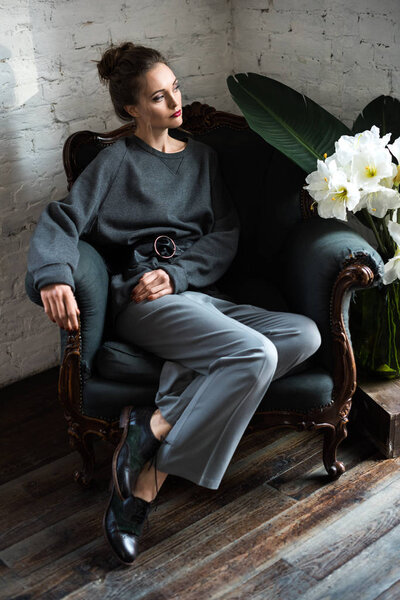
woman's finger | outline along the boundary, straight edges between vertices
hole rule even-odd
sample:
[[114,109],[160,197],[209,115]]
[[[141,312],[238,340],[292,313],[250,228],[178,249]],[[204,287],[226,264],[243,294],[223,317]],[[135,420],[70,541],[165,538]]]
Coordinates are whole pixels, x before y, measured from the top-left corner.
[[72,291],[65,294],[64,301],[68,317],[68,322],[67,326],[68,330],[78,330],[79,328],[78,320],[77,315],[79,310],[74,296],[73,295]]
[[165,287],[165,282],[164,282],[159,283],[155,282],[148,286],[147,286],[140,292],[132,293],[136,297],[141,297],[150,293],[153,293],[162,289]]
[[66,330],[67,330],[68,326],[68,318],[69,316],[66,309],[65,300],[65,295],[66,294],[62,293],[60,294],[56,294],[55,299],[57,307],[59,317],[62,324],[61,326]]
[[167,290],[169,287],[170,286],[166,283],[161,283],[160,285],[156,285],[150,289],[148,294],[146,295],[153,294],[157,294],[157,293],[162,291],[163,290]]
[[172,291],[171,285],[170,287],[168,283],[162,282],[158,285],[153,285],[148,287],[150,288],[144,290],[141,294],[137,294],[132,293],[131,298],[138,302],[139,302],[147,298],[151,295],[155,295],[154,294],[165,289],[168,293],[169,288]]
[[53,296],[49,296],[49,301],[51,308],[52,314],[54,319],[54,323],[55,321],[59,327],[63,327],[63,323],[61,318],[60,317],[56,300]]
[[160,283],[159,279],[159,275],[158,275],[154,272],[152,272],[151,277],[138,283],[132,290],[132,295],[139,296],[148,293],[152,288],[155,284]]
[[142,277],[142,281],[133,288],[131,292],[131,301],[140,302],[147,298],[155,299],[154,295],[165,289],[167,293],[173,293],[173,288],[169,274],[164,269],[157,269],[157,270],[145,273]]
[[172,291],[167,289],[163,289],[163,290],[155,294],[150,294],[148,297],[149,300],[154,300],[158,298],[159,297],[172,293]]
[[173,287],[169,284],[161,286],[160,287],[154,290],[154,291],[147,295],[147,299],[152,300],[153,300],[163,295],[169,294],[173,294],[174,292]]
[[141,293],[146,289],[147,285],[157,278],[157,274],[155,270],[150,272],[146,272],[140,279],[138,283],[133,289],[136,293]]
[[48,317],[52,322],[55,322],[55,320],[49,299],[47,296],[43,295],[42,297],[43,307],[44,305],[44,310]]

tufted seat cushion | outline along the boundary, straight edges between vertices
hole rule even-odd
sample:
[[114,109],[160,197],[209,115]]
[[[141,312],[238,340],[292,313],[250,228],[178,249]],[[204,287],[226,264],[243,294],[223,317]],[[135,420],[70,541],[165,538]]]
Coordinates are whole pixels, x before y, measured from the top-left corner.
[[103,343],[96,353],[95,361],[95,365],[97,373],[101,378],[127,383],[135,383],[139,384],[153,383],[158,380],[164,360],[155,355],[150,353],[139,347],[115,340],[108,340]]
[[[297,411],[305,413],[309,410],[326,406],[332,404],[333,379],[325,369],[318,367],[311,367],[306,372],[296,373],[273,381],[259,405],[257,411],[282,410]],[[138,380],[140,374],[137,374],[135,384],[92,376],[84,385],[82,396],[84,414],[97,418],[117,420],[123,407],[132,404],[136,406],[155,406],[154,399],[158,388],[160,368],[159,372],[153,381]],[[142,362],[137,362],[132,352],[131,357],[131,363],[125,362],[127,368],[125,375],[129,376]]]

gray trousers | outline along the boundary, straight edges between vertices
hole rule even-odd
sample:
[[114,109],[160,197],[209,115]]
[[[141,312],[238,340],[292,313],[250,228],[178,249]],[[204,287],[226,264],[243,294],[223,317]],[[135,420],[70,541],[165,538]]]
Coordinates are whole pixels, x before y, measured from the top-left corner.
[[157,470],[185,478],[199,485],[212,489],[218,488],[235,450],[248,424],[272,381],[292,371],[319,348],[321,340],[317,325],[306,316],[285,312],[274,312],[248,304],[238,304],[197,291],[186,291],[179,294],[168,294],[154,300],[145,300],[139,303],[131,302],[116,318],[116,332],[121,339],[139,346],[165,359],[161,374],[155,402],[164,418],[173,426],[158,450]]

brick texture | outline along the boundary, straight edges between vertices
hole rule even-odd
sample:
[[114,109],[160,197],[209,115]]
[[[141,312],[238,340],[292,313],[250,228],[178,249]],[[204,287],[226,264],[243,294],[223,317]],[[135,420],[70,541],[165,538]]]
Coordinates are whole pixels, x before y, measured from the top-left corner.
[[377,2],[370,0],[334,0],[246,0],[233,0],[232,10],[233,20],[232,39],[234,72],[252,71],[272,77],[305,94],[331,112],[349,126],[369,101],[382,94],[399,97],[400,56],[399,51],[400,2],[396,0],[384,0]]

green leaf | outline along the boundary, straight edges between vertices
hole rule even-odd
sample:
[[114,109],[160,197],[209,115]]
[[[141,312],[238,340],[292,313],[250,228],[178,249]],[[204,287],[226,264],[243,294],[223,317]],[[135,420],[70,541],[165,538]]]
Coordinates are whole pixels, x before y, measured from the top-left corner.
[[352,130],[353,134],[361,132],[370,129],[375,124],[380,130],[380,135],[382,136],[388,133],[392,133],[391,143],[400,136],[400,102],[396,99],[389,96],[381,95],[367,105],[355,121]]
[[250,127],[266,141],[298,164],[307,174],[317,169],[317,159],[323,160],[324,153],[331,155],[334,151],[334,144],[342,134],[350,134],[349,129],[335,117],[310,99],[287,86],[271,78],[251,72],[227,76],[227,84],[232,97],[241,110]]

